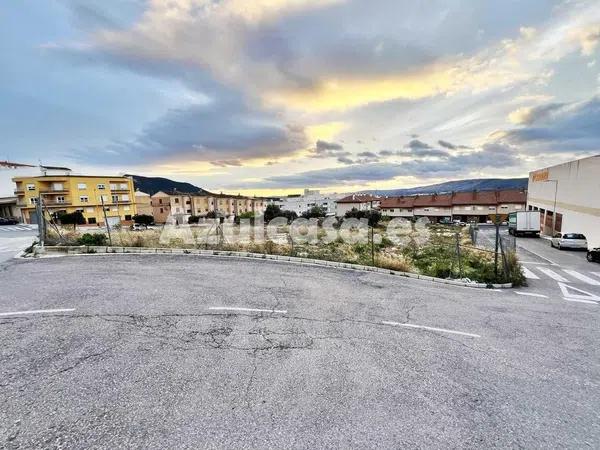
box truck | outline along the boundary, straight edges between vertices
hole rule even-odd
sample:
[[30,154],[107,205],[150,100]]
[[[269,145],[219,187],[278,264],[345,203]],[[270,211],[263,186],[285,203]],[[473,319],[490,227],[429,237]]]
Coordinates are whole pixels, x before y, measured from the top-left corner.
[[541,229],[541,215],[539,211],[519,211],[517,212],[509,213],[508,218],[509,233],[515,236],[524,235],[532,235],[539,237]]

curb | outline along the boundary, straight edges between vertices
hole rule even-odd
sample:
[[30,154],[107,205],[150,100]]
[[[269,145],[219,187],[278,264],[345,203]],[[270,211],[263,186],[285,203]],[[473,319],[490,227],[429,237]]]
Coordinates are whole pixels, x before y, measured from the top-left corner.
[[512,288],[512,283],[497,284],[469,283],[458,280],[446,279],[376,267],[363,265],[281,255],[274,255],[258,253],[231,251],[191,249],[155,248],[127,247],[87,246],[54,246],[41,248],[35,245],[33,253],[35,257],[64,256],[73,256],[82,255],[89,256],[133,254],[142,255],[146,254],[155,255],[159,254],[176,255],[191,255],[209,257],[228,257],[266,260],[316,266],[323,266],[327,267],[379,273],[429,281],[436,283],[473,288],[486,289],[501,289]]

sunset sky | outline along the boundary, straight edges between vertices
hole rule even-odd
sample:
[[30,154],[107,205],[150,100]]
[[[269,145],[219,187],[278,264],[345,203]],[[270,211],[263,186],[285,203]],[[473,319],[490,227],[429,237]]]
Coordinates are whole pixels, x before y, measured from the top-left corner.
[[600,1],[492,0],[486,1],[350,0],[18,0],[4,0],[0,6],[0,135],[0,160],[70,166],[80,172],[123,173],[168,177],[214,190],[259,194],[299,192],[303,187],[342,192],[365,189],[399,188],[463,178],[524,176],[532,169],[600,152]]

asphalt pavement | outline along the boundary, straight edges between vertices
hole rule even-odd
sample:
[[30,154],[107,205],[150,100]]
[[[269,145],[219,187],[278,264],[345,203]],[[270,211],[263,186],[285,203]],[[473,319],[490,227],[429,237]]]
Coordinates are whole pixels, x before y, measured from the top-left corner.
[[568,302],[558,297],[525,297],[512,292],[455,287],[387,275],[265,261],[190,256],[142,255],[89,256],[10,261],[0,266],[0,446],[7,448],[54,447],[220,448],[457,447],[599,447],[600,359],[598,305]]
[[[515,290],[525,296],[544,298],[550,298],[579,304],[600,305],[600,264],[588,262],[586,258],[586,251],[574,250],[561,250],[551,247],[550,240],[542,237],[517,237],[516,242],[517,254],[523,267],[527,282],[527,287]],[[493,227],[482,227],[479,232],[479,239],[486,239],[490,242],[494,241],[495,232]],[[507,229],[503,228],[502,233],[507,235]]]
[[0,226],[0,264],[10,260],[17,254],[32,244],[37,238],[37,226],[19,224],[21,225],[4,225]]

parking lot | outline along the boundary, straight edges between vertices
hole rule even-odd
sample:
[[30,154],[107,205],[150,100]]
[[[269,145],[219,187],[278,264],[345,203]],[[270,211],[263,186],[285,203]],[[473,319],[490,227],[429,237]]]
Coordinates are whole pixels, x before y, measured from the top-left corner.
[[597,305],[564,301],[561,296],[527,297],[513,292],[454,287],[378,274],[270,262],[187,256],[121,255],[113,256],[84,256],[9,262],[0,273],[0,379],[0,432],[3,447],[107,446],[170,447],[410,446],[595,447],[600,445],[600,426],[597,419],[600,383]]

